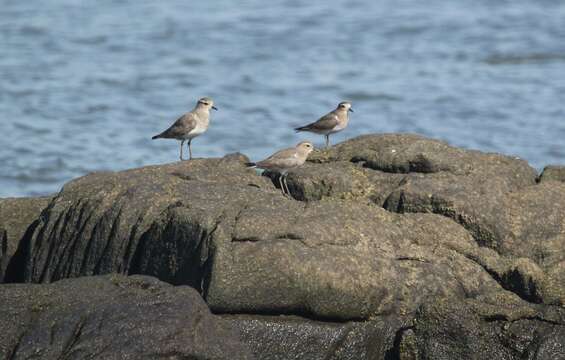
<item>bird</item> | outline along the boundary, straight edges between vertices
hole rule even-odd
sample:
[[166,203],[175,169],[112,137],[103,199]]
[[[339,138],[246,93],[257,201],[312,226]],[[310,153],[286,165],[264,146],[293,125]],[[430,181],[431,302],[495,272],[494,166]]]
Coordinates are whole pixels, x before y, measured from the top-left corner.
[[248,166],[279,172],[279,182],[283,195],[289,196],[290,192],[286,183],[286,176],[290,170],[304,164],[308,156],[314,149],[313,144],[309,141],[302,141],[294,147],[281,150],[276,152],[265,159],[255,163],[251,162],[245,164]]
[[336,109],[325,115],[316,121],[307,125],[293,129],[297,132],[305,131],[324,135],[326,140],[326,148],[329,148],[329,135],[341,131],[347,127],[349,119],[348,112],[354,112],[349,101],[344,101],[339,103]]
[[188,140],[189,160],[192,159],[191,140],[200,135],[206,131],[209,125],[210,113],[210,109],[218,110],[214,105],[213,100],[209,97],[203,97],[197,101],[196,105],[190,112],[186,113],[180,117],[166,130],[159,134],[152,137],[152,139],[158,139],[160,138],[180,140],[180,160],[183,161],[183,146],[185,141]]

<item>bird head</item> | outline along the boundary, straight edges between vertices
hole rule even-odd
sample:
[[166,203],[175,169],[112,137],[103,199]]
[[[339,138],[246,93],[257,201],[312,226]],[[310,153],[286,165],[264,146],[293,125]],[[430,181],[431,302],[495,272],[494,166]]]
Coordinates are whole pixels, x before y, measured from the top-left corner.
[[211,109],[218,110],[214,105],[214,101],[209,97],[204,97],[200,99],[199,99],[197,103],[197,107],[205,109],[209,111]]
[[308,156],[314,149],[314,148],[313,144],[309,141],[304,141],[297,144],[296,147],[298,151],[301,155]]
[[348,101],[343,101],[338,104],[337,109],[338,110],[346,112],[353,112],[352,106],[350,102]]

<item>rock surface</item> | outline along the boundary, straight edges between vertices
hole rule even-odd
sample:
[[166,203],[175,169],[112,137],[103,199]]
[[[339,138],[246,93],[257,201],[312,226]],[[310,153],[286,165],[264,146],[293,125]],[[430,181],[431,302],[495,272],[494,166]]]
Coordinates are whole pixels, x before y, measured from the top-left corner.
[[[114,173],[91,174],[68,183],[52,201],[22,241],[5,277],[12,282],[52,282],[60,279],[110,273],[151,275],[173,284],[188,285],[199,291],[213,312],[224,315],[224,322],[235,329],[258,358],[447,358],[483,349],[502,358],[545,358],[546,347],[558,351],[565,341],[544,342],[540,336],[557,340],[562,331],[565,290],[565,184],[555,181],[537,181],[537,174],[525,161],[515,158],[460,149],[416,135],[385,134],[358,137],[312,155],[308,163],[288,175],[288,185],[294,199],[284,198],[276,187],[276,174],[259,175],[245,167],[246,158],[240,155],[147,167]],[[542,330],[533,332],[523,323]],[[461,319],[449,318],[460,312]]]
[[538,180],[540,182],[550,181],[554,181],[565,182],[565,166],[549,165],[544,168]]
[[242,345],[236,334],[224,328],[221,320],[211,313],[204,302],[195,290],[187,286],[175,287],[152,278],[140,276],[126,277],[119,275],[108,275],[97,277],[87,277],[60,281],[49,285],[21,284],[2,285],[0,293],[0,321],[2,328],[0,335],[0,358],[5,359],[164,359],[252,359],[250,352]]
[[0,199],[0,283],[2,283],[4,278],[4,274],[10,260],[16,251],[19,243],[29,226],[38,218],[42,210],[47,206],[52,197],[38,197],[36,198],[8,198]]

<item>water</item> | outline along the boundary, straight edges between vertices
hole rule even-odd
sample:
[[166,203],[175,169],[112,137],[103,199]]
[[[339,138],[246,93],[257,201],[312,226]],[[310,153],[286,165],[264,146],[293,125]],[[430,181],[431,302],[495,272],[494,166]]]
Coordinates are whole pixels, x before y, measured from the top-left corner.
[[349,129],[333,137],[334,142],[365,133],[382,132],[412,132],[446,140],[454,145],[515,155],[526,159],[535,167],[565,162],[565,2],[560,0],[502,1],[335,0],[319,2],[246,0],[209,2],[116,0],[92,1],[60,0],[48,1],[3,1],[0,13],[0,197],[55,193],[67,180],[97,170],[117,170],[177,160],[179,146],[173,141],[151,141],[149,137],[163,130],[183,112],[191,109],[197,97],[212,95],[221,111],[214,113],[210,130],[192,143],[195,156],[218,156],[239,150],[256,160],[275,150],[308,138],[322,145],[324,137],[307,134],[295,134],[290,128],[315,120],[342,100],[352,100],[355,109]]

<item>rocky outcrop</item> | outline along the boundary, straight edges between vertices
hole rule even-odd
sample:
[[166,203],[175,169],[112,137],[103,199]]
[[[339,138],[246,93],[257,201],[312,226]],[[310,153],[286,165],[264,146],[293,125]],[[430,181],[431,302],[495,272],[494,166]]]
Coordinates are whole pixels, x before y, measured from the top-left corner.
[[35,198],[8,198],[0,199],[0,283],[3,282],[5,272],[9,262],[18,247],[19,243],[29,226],[33,225],[34,221],[38,218],[41,212],[47,205],[51,199],[50,197],[37,197]]
[[239,340],[237,334],[225,329],[222,321],[212,314],[196,291],[186,286],[174,287],[153,278],[140,276],[126,277],[118,275],[109,275],[100,277],[88,277],[60,281],[49,285],[21,284],[2,285],[0,293],[0,323],[2,327],[0,334],[0,359],[94,359],[253,359],[252,355]]
[[[10,282],[52,282],[60,279],[111,273],[151,275],[175,285],[188,285],[199,291],[212,311],[222,315],[222,321],[238,333],[257,358],[430,358],[462,354],[482,346],[503,358],[536,357],[530,351],[546,346],[539,336],[558,336],[562,332],[565,297],[565,184],[554,181],[537,181],[537,174],[525,161],[510,157],[460,149],[419,136],[391,134],[359,137],[312,155],[309,162],[287,176],[292,199],[282,197],[275,174],[260,176],[243,164],[248,160],[239,154],[219,159],[203,159],[112,173],[94,173],[66,184],[23,238],[6,274]],[[511,327],[521,339],[515,341],[505,327]],[[461,311],[460,326],[449,317]],[[526,323],[542,330],[531,333]],[[430,335],[439,343],[428,343]]]
[[[465,256],[477,262],[503,286],[529,301],[563,305],[565,301],[564,284],[565,258],[565,200],[565,187],[558,183],[536,185],[536,173],[525,161],[496,154],[488,154],[454,148],[442,142],[411,135],[364,136],[340,144],[312,159],[313,163],[289,175],[288,185],[298,199],[311,200],[345,198],[370,201],[390,211],[402,214],[413,213],[432,213],[451,219],[466,229],[478,246],[478,251],[465,252]],[[342,177],[355,171],[357,183],[364,183],[357,192],[355,182],[347,182],[351,188],[344,191]]]

